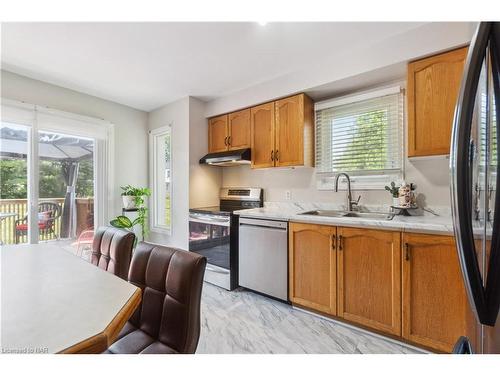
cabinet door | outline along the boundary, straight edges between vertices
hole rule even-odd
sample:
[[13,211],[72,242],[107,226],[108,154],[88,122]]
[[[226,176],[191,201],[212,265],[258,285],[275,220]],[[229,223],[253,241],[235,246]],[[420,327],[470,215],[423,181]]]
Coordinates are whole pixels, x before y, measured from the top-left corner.
[[463,335],[469,336],[467,324],[469,312],[468,302],[463,284],[454,238],[449,236],[428,235],[403,233],[403,252],[402,256],[403,286],[402,292],[403,304],[403,337],[411,341],[441,351],[450,352],[458,338]]
[[298,95],[283,99],[275,102],[276,120],[276,166],[292,166],[304,164],[304,94]]
[[208,124],[209,132],[209,152],[219,152],[228,150],[228,141],[227,143],[228,135],[228,115],[224,115],[209,119],[209,126]]
[[290,223],[289,234],[289,293],[292,303],[332,315],[336,314],[336,270],[335,227],[310,224]]
[[229,114],[229,131],[228,144],[230,150],[246,148],[250,148],[250,138],[251,134],[250,117],[250,109],[247,109],[240,111]]
[[251,164],[252,168],[257,168],[274,167],[275,124],[274,109],[274,102],[271,102],[251,108]]
[[338,315],[344,319],[395,335],[401,335],[401,259],[400,232],[338,227],[337,233],[338,281]]
[[450,146],[452,122],[467,52],[467,47],[413,62],[408,65],[408,91],[407,95],[408,103],[408,156],[423,156],[448,154]]

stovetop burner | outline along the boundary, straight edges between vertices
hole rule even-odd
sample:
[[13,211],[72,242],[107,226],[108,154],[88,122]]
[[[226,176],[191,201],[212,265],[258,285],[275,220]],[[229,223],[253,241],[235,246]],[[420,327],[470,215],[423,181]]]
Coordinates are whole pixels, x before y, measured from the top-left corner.
[[190,213],[196,213],[218,215],[230,215],[233,211],[252,208],[263,207],[263,196],[262,189],[258,188],[222,188],[220,191],[220,202],[219,206],[203,207],[190,209]]

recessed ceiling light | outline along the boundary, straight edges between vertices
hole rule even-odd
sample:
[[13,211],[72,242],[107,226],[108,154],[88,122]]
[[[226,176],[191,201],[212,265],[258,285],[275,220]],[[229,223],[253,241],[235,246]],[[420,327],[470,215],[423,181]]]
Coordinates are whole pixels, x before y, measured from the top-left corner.
[[258,21],[257,23],[261,26],[265,26],[267,23],[268,22],[262,21]]

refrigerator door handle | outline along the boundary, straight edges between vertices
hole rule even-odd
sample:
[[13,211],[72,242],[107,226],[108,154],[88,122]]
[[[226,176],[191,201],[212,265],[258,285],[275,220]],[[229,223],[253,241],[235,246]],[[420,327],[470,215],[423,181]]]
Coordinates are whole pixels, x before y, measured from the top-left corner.
[[483,324],[491,324],[489,317],[485,291],[476,252],[472,224],[472,195],[471,150],[470,145],[472,121],[476,95],[470,93],[476,93],[487,46],[492,23],[480,23],[469,49],[455,112],[452,133],[450,156],[452,214],[458,255],[465,285],[470,303],[478,320]]
[[[500,307],[500,225],[500,196],[497,191],[495,198],[495,203],[492,227],[492,234],[486,286],[486,298],[488,305],[488,309],[489,321],[494,324],[497,318]],[[496,190],[500,185],[500,157],[499,153],[500,149],[500,58],[500,23],[497,22],[492,24],[490,34],[490,44],[491,58],[492,76],[496,115],[497,152],[496,168]]]

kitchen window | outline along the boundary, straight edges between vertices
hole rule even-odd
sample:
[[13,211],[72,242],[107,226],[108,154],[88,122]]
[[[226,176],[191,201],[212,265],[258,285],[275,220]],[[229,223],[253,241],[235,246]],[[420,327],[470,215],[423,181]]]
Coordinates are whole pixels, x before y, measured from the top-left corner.
[[385,184],[393,180],[400,180],[403,176],[403,95],[399,86],[378,90],[342,98],[315,103],[316,143],[316,164],[318,188],[324,190],[331,190],[333,186],[333,179],[336,173],[346,172],[350,175],[353,185],[358,189],[383,189]]
[[172,186],[172,164],[171,157],[172,153],[171,144],[171,125],[150,131],[150,151],[152,186],[152,203],[150,208],[151,214],[150,222],[152,231],[171,234],[171,208]]

